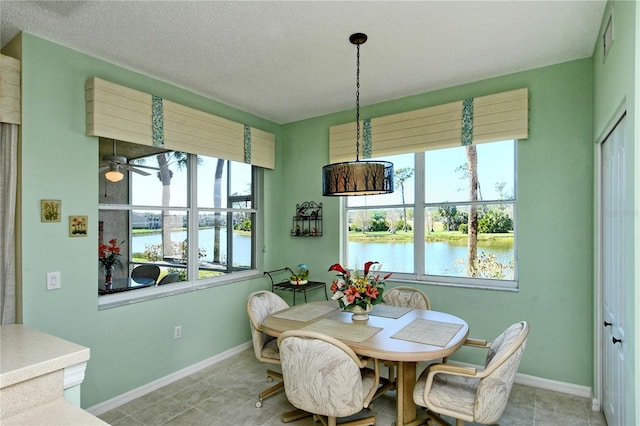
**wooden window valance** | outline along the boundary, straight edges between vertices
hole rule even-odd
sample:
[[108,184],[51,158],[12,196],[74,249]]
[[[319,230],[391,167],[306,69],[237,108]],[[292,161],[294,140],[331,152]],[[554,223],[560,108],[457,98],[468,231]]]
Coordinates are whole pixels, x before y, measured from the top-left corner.
[[21,64],[20,60],[4,55],[0,55],[0,122],[15,124],[21,124]]
[[[360,158],[379,157],[452,147],[471,143],[475,144],[510,139],[528,139],[528,88],[489,95],[411,111],[364,120],[361,127],[364,131],[361,147]],[[355,141],[356,123],[349,123],[330,127],[330,163],[355,160]]]
[[170,150],[206,155],[222,159],[248,163],[261,167],[273,169],[275,165],[275,136],[270,133],[257,129],[161,98],[94,77],[86,82],[87,122],[87,135],[110,138],[152,146],[161,146]]

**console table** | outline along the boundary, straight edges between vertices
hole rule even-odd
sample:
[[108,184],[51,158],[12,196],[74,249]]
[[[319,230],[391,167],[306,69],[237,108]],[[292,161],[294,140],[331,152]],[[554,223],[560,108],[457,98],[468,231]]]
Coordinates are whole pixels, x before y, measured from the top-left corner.
[[[294,274],[293,270],[288,267],[270,271],[265,271],[264,274],[268,276],[270,280],[272,288],[272,293],[276,290],[290,291],[293,292],[293,305],[296,305],[296,293],[303,292],[305,304],[307,302],[307,291],[315,289],[324,289],[325,297],[328,301],[328,297],[325,282],[313,281],[308,281],[304,284],[295,284],[290,282],[288,278],[289,277]],[[279,280],[275,277],[284,273],[287,272],[285,279]]]

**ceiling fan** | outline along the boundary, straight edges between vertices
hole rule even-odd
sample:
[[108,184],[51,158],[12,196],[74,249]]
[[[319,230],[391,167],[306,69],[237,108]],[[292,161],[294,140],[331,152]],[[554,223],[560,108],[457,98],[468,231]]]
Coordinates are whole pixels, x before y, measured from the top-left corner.
[[155,167],[133,164],[128,163],[127,157],[122,156],[118,156],[116,150],[116,141],[114,138],[113,143],[113,155],[104,155],[102,158],[103,165],[99,168],[99,172],[105,172],[105,178],[112,182],[117,182],[123,179],[124,175],[121,170],[134,172],[144,176],[148,176],[151,174],[143,169],[159,171],[159,168]]

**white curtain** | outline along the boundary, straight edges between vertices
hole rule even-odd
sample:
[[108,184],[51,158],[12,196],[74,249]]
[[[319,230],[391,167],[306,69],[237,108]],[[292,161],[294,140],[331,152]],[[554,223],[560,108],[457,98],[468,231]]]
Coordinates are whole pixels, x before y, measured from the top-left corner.
[[18,124],[0,123],[0,320],[0,324],[15,324],[15,218],[16,208]]

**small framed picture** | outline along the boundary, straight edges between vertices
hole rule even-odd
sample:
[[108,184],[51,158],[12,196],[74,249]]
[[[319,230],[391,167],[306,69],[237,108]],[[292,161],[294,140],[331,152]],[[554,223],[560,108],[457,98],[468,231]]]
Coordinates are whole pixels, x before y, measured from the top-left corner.
[[61,222],[61,200],[41,200],[41,222]]
[[87,230],[88,216],[69,216],[69,237],[87,237]]

